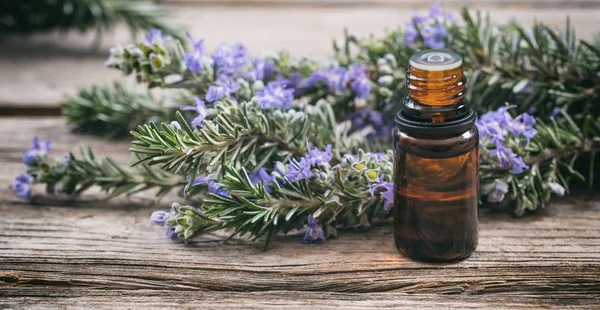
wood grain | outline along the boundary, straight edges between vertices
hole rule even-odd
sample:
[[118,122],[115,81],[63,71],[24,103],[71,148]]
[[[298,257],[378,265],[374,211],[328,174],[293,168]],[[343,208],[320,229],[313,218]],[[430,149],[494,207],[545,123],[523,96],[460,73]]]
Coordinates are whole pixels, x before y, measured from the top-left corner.
[[[210,50],[223,41],[245,43],[253,54],[260,55],[286,49],[296,56],[309,56],[324,60],[331,56],[331,38],[341,38],[345,26],[352,33],[359,35],[379,34],[408,20],[415,10],[426,11],[426,6],[378,6],[372,5],[354,6],[344,5],[325,7],[307,5],[296,7],[279,6],[201,5],[180,5],[165,6],[170,12],[169,21],[184,27],[196,36],[205,38]],[[58,114],[58,104],[65,94],[74,94],[77,88],[95,83],[104,84],[121,78],[120,72],[103,67],[111,45],[130,43],[129,32],[123,27],[117,27],[114,32],[105,35],[103,43],[97,51],[90,50],[95,34],[82,35],[77,33],[60,34],[56,33],[34,35],[25,37],[4,37],[0,43],[0,115],[29,113],[37,107],[48,107]],[[577,29],[578,38],[591,39],[600,27],[600,5],[584,8],[565,6],[550,8],[525,9],[508,5],[494,6],[484,3],[468,7],[491,8],[492,19],[497,22],[504,22],[513,19],[525,23],[531,23],[536,19],[557,27],[564,27],[567,15],[571,16],[573,26]],[[458,9],[460,5],[446,4],[447,9]]]
[[113,144],[96,138],[67,134],[61,118],[1,118],[8,131],[1,133],[6,144],[0,152],[1,176],[0,215],[0,308],[44,309],[49,308],[141,308],[176,308],[195,307],[221,309],[228,308],[407,308],[415,309],[446,308],[528,308],[535,306],[554,308],[600,308],[600,197],[597,193],[583,193],[559,200],[547,209],[522,219],[513,219],[509,215],[484,212],[480,215],[480,245],[471,259],[453,264],[427,264],[410,261],[400,256],[393,245],[392,227],[389,222],[378,223],[367,232],[342,232],[340,237],[319,245],[299,244],[300,234],[273,237],[271,251],[263,252],[262,245],[238,238],[223,244],[224,232],[208,234],[185,245],[165,239],[163,229],[150,223],[149,216],[154,209],[167,208],[169,201],[153,204],[151,196],[105,202],[92,194],[76,199],[35,195],[32,203],[24,203],[7,188],[8,183],[21,168],[20,155],[34,133],[54,140],[55,154],[76,148],[76,144],[83,142],[93,145],[100,153],[113,154],[122,162],[127,162],[126,141]]

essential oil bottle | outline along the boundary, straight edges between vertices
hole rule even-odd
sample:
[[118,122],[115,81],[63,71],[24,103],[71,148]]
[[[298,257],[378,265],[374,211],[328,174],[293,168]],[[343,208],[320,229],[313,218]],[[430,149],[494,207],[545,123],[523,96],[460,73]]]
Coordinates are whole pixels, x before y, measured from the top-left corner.
[[395,177],[394,218],[395,243],[400,252],[414,260],[425,261],[450,261],[468,258],[476,249],[478,241],[478,132],[475,125],[476,113],[468,106],[464,96],[466,79],[463,74],[462,57],[454,52],[440,50],[415,52],[410,58],[406,81],[408,95],[395,119],[396,127],[394,132],[395,146]]

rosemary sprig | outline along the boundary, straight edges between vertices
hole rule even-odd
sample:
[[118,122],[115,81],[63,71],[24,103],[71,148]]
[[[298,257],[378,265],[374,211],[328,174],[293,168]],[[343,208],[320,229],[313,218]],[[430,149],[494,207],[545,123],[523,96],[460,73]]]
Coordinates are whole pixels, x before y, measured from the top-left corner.
[[28,163],[27,174],[31,176],[35,183],[41,183],[46,185],[46,191],[50,194],[62,193],[69,195],[78,195],[94,186],[100,187],[106,193],[109,199],[123,194],[131,194],[157,188],[156,196],[158,200],[173,189],[182,188],[187,182],[183,177],[152,169],[144,165],[134,169],[120,165],[110,158],[105,158],[98,161],[94,157],[91,149],[81,147],[81,158],[77,158],[74,154],[68,153],[62,158],[52,161],[45,155],[36,157]]
[[[144,94],[136,92],[131,85],[115,82],[112,88],[97,86],[80,89],[76,95],[66,97],[65,101],[62,107],[62,112],[72,130],[83,132],[100,134],[110,137],[117,137],[134,129],[137,125],[151,121],[165,121],[174,118],[176,107],[174,101],[174,96],[156,99],[148,93]],[[185,96],[181,93],[176,99],[180,106],[187,101]]]
[[147,162],[150,166],[160,164],[163,171],[182,172],[194,175],[210,175],[216,173],[222,164],[239,168],[243,167],[254,170],[270,164],[275,160],[285,160],[291,156],[298,156],[306,153],[306,139],[319,147],[335,143],[336,133],[335,123],[328,123],[330,111],[328,103],[307,107],[305,111],[270,109],[264,111],[256,101],[236,103],[228,99],[216,102],[211,112],[212,118],[204,121],[203,127],[197,130],[191,127],[181,114],[177,112],[177,121],[176,125],[163,123],[160,127],[153,123],[139,126],[137,131],[131,132],[135,139],[130,150],[142,158],[136,163]]
[[133,36],[140,31],[146,31],[152,28],[162,29],[164,33],[182,41],[184,37],[181,30],[168,24],[163,21],[164,11],[156,5],[155,0],[59,0],[55,1],[47,0],[35,0],[33,1],[5,1],[0,4],[0,34],[27,34],[37,32],[77,30],[83,32],[90,30],[95,30],[97,34],[96,42],[99,42],[102,33],[113,28],[117,23],[122,22],[128,26]]

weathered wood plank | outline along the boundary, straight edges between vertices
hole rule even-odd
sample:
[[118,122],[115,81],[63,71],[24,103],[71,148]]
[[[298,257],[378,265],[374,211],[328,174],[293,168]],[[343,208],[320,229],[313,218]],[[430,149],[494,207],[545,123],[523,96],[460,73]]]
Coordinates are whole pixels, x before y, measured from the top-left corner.
[[[514,219],[507,215],[481,212],[480,245],[471,259],[453,264],[427,264],[410,261],[400,256],[393,245],[392,227],[389,222],[379,223],[367,232],[342,232],[340,237],[319,245],[299,244],[300,234],[274,237],[270,251],[264,253],[260,244],[237,238],[223,244],[223,231],[207,235],[185,245],[165,239],[162,229],[149,223],[150,213],[157,208],[167,208],[166,203],[149,206],[150,197],[104,202],[88,195],[76,200],[36,195],[32,203],[21,202],[6,186],[1,186],[0,200],[0,307],[38,309],[50,307],[83,308],[161,308],[193,306],[224,308],[340,307],[349,309],[393,307],[420,308],[525,308],[533,306],[564,308],[591,308],[600,304],[600,196],[596,193],[586,193],[562,199],[535,215],[522,219]],[[34,133],[44,138],[53,138],[57,152],[74,149],[78,142],[93,144],[100,151],[115,154],[120,161],[126,162],[126,140],[111,148],[112,143],[84,136],[69,135],[60,118],[50,119],[1,118],[8,131],[1,133],[6,142],[0,154],[0,182],[6,183],[21,169],[20,154]]]
[[25,309],[46,309],[51,305],[58,308],[79,309],[114,309],[118,308],[137,309],[180,309],[185,308],[222,309],[367,309],[529,309],[534,305],[541,305],[546,308],[565,309],[589,309],[591,305],[597,301],[597,296],[573,293],[566,296],[546,297],[519,295],[474,296],[422,294],[418,295],[394,293],[371,293],[367,294],[347,293],[313,292],[307,294],[285,291],[251,292],[217,292],[180,290],[176,291],[134,290],[97,290],[53,288],[48,289],[26,288],[19,291],[19,295],[4,301],[0,300],[0,305]]
[[150,290],[98,290],[54,288],[41,290],[34,288],[26,288],[19,291],[19,297],[13,297],[4,302],[0,300],[0,304],[23,309],[46,309],[51,305],[58,308],[79,309],[114,309],[118,308],[137,309],[180,309],[185,308],[220,309],[368,309],[525,309],[541,304],[547,308],[566,309],[585,309],[598,300],[595,296],[574,293],[568,296],[550,297],[543,297],[520,295],[477,296],[424,294],[418,295],[391,293],[371,293],[367,294],[347,293],[312,292],[308,294],[299,294],[295,292],[281,291],[255,292],[217,292],[180,290],[167,292]]
[[[413,11],[412,7],[349,6],[335,7],[319,7],[303,6],[299,7],[203,5],[175,5],[166,7],[171,10],[170,21],[185,26],[193,35],[205,37],[210,49],[223,41],[233,42],[238,41],[247,45],[253,54],[259,55],[284,49],[290,50],[295,56],[310,56],[325,60],[331,54],[331,38],[341,38],[343,28],[347,27],[353,34],[364,35],[371,33],[380,34],[387,28],[391,28],[409,19]],[[94,52],[90,50],[94,35],[62,34],[47,34],[33,35],[25,38],[9,37],[0,42],[0,109],[0,115],[8,113],[7,108],[13,108],[12,113],[28,113],[37,107],[47,107],[58,113],[57,106],[65,93],[73,94],[78,86],[84,86],[94,83],[107,84],[110,80],[120,79],[120,72],[103,67],[109,48],[116,43],[126,44],[130,41],[129,34],[124,27],[118,27],[115,32],[106,35],[100,49]],[[599,8],[586,9],[570,8],[525,10],[505,6],[493,8],[491,13],[494,21],[503,22],[513,18],[521,22],[530,23],[536,18],[552,26],[564,27],[567,14],[572,17],[572,22],[581,38],[589,39],[600,29]],[[419,10],[427,10],[421,6]]]

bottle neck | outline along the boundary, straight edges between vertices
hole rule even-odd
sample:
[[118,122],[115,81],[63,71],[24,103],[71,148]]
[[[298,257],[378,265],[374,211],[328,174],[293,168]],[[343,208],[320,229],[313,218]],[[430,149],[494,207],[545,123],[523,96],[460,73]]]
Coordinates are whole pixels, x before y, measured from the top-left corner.
[[405,101],[403,106],[403,110],[407,116],[426,122],[439,123],[457,119],[464,116],[469,113],[469,108],[465,102],[464,98],[466,90],[466,79],[463,72],[462,66],[447,70],[425,70],[409,66],[406,77],[406,83],[408,91],[408,96]]

